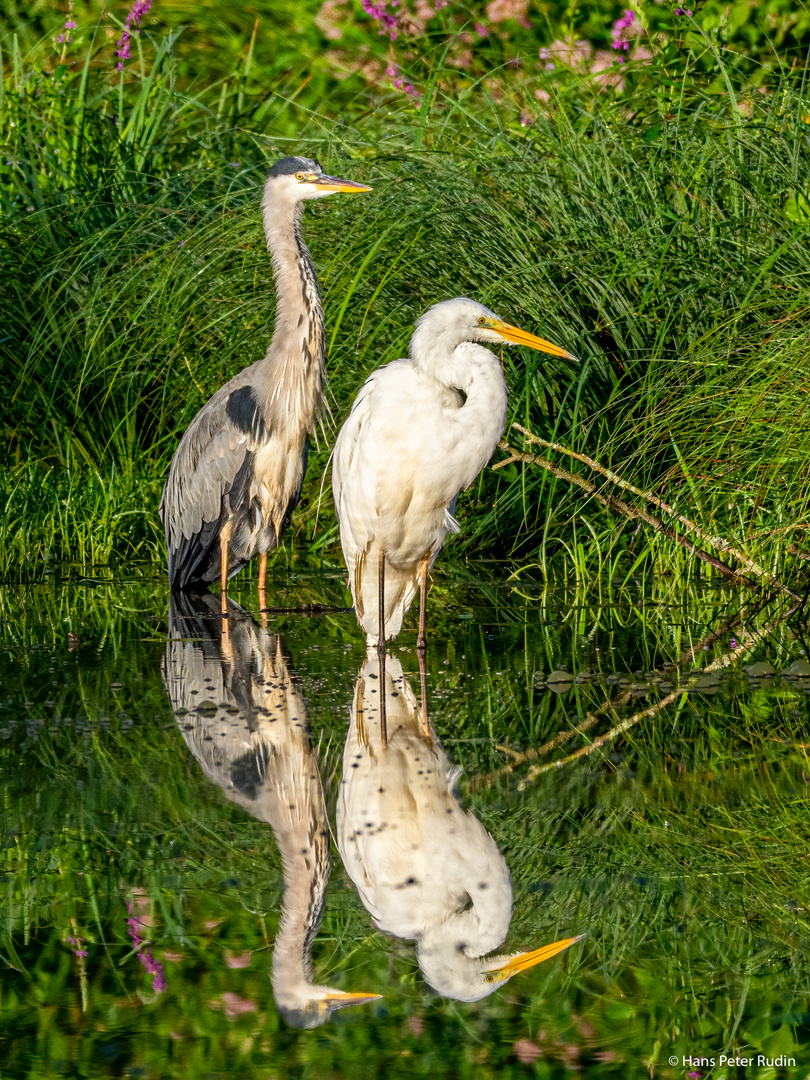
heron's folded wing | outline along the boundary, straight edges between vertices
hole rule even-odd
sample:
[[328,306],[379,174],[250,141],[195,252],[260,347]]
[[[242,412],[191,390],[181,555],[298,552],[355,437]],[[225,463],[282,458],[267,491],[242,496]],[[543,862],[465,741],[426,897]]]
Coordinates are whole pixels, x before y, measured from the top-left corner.
[[364,553],[374,534],[374,525],[377,513],[374,498],[376,475],[379,464],[374,458],[373,432],[370,424],[377,380],[376,373],[368,379],[359,392],[349,415],[338,435],[333,456],[332,475],[333,494],[341,531],[341,540],[346,558]]
[[181,588],[194,579],[198,568],[208,559],[211,548],[217,541],[225,509],[224,498],[230,495],[233,502],[238,501],[239,489],[248,483],[248,457],[255,442],[251,431],[227,415],[227,398],[217,401],[215,396],[194,419],[184,435],[173,460],[160,508],[166,531],[170,581]]

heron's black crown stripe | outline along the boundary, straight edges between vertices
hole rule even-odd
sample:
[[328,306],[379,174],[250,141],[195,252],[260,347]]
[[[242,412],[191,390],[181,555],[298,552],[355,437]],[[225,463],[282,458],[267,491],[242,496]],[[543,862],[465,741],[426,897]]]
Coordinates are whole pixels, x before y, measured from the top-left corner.
[[267,434],[264,422],[253,389],[249,386],[243,386],[229,394],[226,405],[226,414],[229,420],[242,432],[253,437],[259,443],[266,441]]
[[298,172],[312,172],[321,173],[322,171],[318,163],[312,159],[296,156],[289,156],[282,159],[269,168],[267,175],[268,179],[282,175],[292,175]]

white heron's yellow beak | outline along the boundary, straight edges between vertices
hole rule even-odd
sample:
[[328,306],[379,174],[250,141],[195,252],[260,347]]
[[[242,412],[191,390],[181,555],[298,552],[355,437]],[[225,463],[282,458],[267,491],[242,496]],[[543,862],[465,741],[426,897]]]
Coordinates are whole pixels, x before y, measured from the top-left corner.
[[323,174],[316,174],[307,180],[320,191],[329,192],[355,193],[366,192],[373,190],[371,187],[348,180]]
[[487,324],[508,342],[525,346],[555,356],[577,361],[577,357],[556,345],[517,327],[497,319],[490,319]]
[[499,961],[496,967],[486,968],[487,980],[491,974],[496,979],[505,981],[514,975],[527,970],[536,965],[556,955],[582,939],[583,935],[559,940],[553,943],[529,952],[521,953],[511,957],[504,963]]
[[352,993],[330,992],[323,998],[323,1003],[331,1009],[340,1008],[347,1006],[365,1004],[382,997],[383,995],[363,993]]

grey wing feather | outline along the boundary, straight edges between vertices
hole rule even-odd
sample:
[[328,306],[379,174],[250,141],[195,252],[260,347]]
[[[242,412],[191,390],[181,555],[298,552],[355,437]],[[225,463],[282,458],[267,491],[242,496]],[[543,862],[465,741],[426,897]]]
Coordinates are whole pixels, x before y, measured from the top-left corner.
[[160,513],[165,527],[169,566],[169,580],[173,587],[182,589],[200,579],[211,557],[212,548],[217,544],[220,529],[229,512],[227,498],[234,488],[246,485],[245,467],[254,443],[251,432],[229,418],[227,404],[233,387],[229,384],[212,397],[200,411],[186,430],[173,460],[160,507]]

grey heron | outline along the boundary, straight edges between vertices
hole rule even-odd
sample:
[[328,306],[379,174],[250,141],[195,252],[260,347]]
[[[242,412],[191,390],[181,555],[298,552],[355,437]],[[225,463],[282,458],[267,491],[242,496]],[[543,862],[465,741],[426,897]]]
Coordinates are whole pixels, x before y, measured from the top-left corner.
[[505,322],[484,306],[465,297],[436,303],[419,318],[411,339],[408,358],[394,361],[373,372],[362,387],[337,438],[333,458],[333,489],[343,551],[358,622],[366,632],[368,643],[384,648],[385,640],[396,636],[417,589],[421,587],[418,646],[424,650],[427,576],[448,534],[460,529],[452,514],[459,491],[470,486],[491,456],[504,430],[508,392],[499,360],[483,343],[519,344],[559,357],[575,359],[568,351]]
[[[416,942],[418,964],[427,982],[441,995],[465,1001],[477,1000],[492,993],[513,976],[555,955],[581,939],[573,936],[528,952],[487,956],[505,940],[513,913],[511,875],[494,839],[472,813],[464,811],[455,792],[458,771],[448,759],[426,717],[426,702],[419,706],[396,657],[380,656],[371,648],[359,674],[354,695],[337,806],[337,843],[344,865],[378,930]],[[380,717],[385,703],[387,738],[383,749]]]
[[312,981],[310,954],[322,917],[330,866],[330,834],[317,756],[310,743],[306,705],[296,677],[286,660],[280,638],[257,625],[244,609],[229,600],[230,634],[221,636],[219,600],[212,594],[173,596],[170,604],[169,632],[162,667],[163,679],[184,740],[206,775],[234,803],[271,827],[282,859],[284,886],[281,917],[272,955],[271,981],[276,1002],[286,1021],[296,1027],[314,1027],[327,1021],[336,1009],[369,1002],[380,995],[344,992]]
[[298,500],[307,462],[307,441],[323,401],[324,359],[324,314],[312,258],[302,236],[302,214],[305,201],[341,192],[354,193],[372,190],[365,185],[326,175],[313,159],[288,156],[269,168],[262,198],[264,230],[274,269],[277,303],[274,331],[265,356],[233,377],[212,396],[191,421],[174,455],[159,509],[166,533],[169,581],[173,590],[204,590],[210,582],[221,579],[222,615],[228,614],[225,599],[228,579],[258,554],[260,606],[264,608],[267,552],[277,545]]

